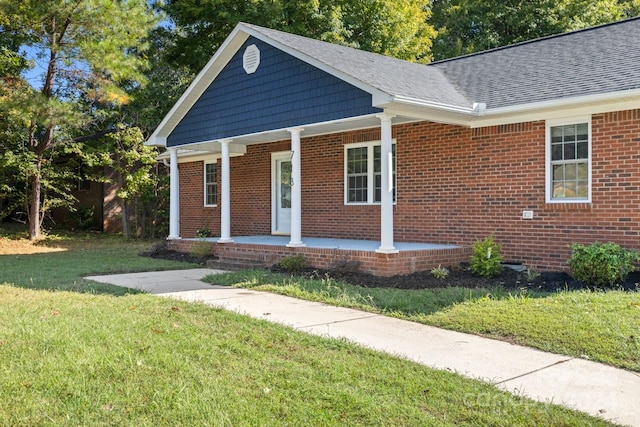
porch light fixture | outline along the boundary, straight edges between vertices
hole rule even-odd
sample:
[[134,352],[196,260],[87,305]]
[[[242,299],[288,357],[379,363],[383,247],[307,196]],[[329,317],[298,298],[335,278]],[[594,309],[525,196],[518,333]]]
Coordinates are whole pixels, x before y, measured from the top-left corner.
[[252,43],[252,45],[247,46],[243,55],[243,68],[247,74],[254,74],[260,64],[260,52],[256,45]]

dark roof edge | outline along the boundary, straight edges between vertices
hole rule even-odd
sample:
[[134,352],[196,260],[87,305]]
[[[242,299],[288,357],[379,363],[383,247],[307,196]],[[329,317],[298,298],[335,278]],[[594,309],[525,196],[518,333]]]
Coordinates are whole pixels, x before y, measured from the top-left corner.
[[605,27],[618,25],[635,20],[640,20],[640,15],[622,20],[590,27],[583,28],[567,32],[559,33],[507,45],[481,51],[455,57],[431,62],[425,65],[429,66],[432,65],[436,65],[482,55],[498,51],[505,50],[550,39],[558,38],[584,32],[600,29]]

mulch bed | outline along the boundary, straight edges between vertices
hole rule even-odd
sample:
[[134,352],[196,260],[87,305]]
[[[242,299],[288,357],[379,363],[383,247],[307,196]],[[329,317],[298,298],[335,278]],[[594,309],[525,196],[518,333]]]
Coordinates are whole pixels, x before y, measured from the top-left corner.
[[[351,284],[370,288],[381,287],[405,289],[424,289],[449,287],[482,288],[501,287],[507,289],[524,289],[540,291],[548,291],[586,289],[583,283],[575,280],[566,273],[544,272],[532,280],[528,280],[527,275],[506,267],[499,276],[492,278],[479,277],[471,273],[467,264],[463,263],[458,266],[448,268],[451,273],[444,279],[437,278],[429,271],[419,272],[389,277],[381,277],[361,272],[338,270],[327,270],[308,268],[298,272],[291,272],[284,270],[277,265],[272,266],[270,270],[274,272],[281,272],[309,278],[324,278],[329,277],[336,280],[341,280]],[[207,259],[217,259],[212,256],[203,258],[195,257],[191,254],[172,251],[164,243],[157,245],[148,252],[141,254],[148,257],[206,265]],[[640,289],[640,271],[628,275],[627,282],[620,287],[625,290],[632,291]]]

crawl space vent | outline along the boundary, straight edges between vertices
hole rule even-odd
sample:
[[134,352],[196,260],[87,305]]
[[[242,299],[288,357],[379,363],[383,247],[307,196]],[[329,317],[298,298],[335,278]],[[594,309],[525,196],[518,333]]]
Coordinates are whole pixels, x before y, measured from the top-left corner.
[[260,52],[256,45],[252,44],[247,47],[243,55],[243,67],[247,74],[253,74],[257,70],[260,63]]

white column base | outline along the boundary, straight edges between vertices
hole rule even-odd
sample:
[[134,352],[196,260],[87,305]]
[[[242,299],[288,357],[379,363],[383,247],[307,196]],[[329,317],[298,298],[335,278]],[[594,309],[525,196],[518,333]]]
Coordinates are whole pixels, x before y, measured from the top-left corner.
[[235,241],[231,238],[221,238],[217,240],[217,243],[232,243]]
[[306,243],[305,245],[302,241],[296,242],[291,241],[285,246],[288,247],[293,247],[291,248],[300,247],[306,247]]
[[179,236],[174,236],[170,235],[165,239],[170,240],[178,240],[183,239]]
[[381,248],[376,249],[375,251],[376,253],[389,254],[396,254],[400,252],[394,247],[388,248],[379,247]]

